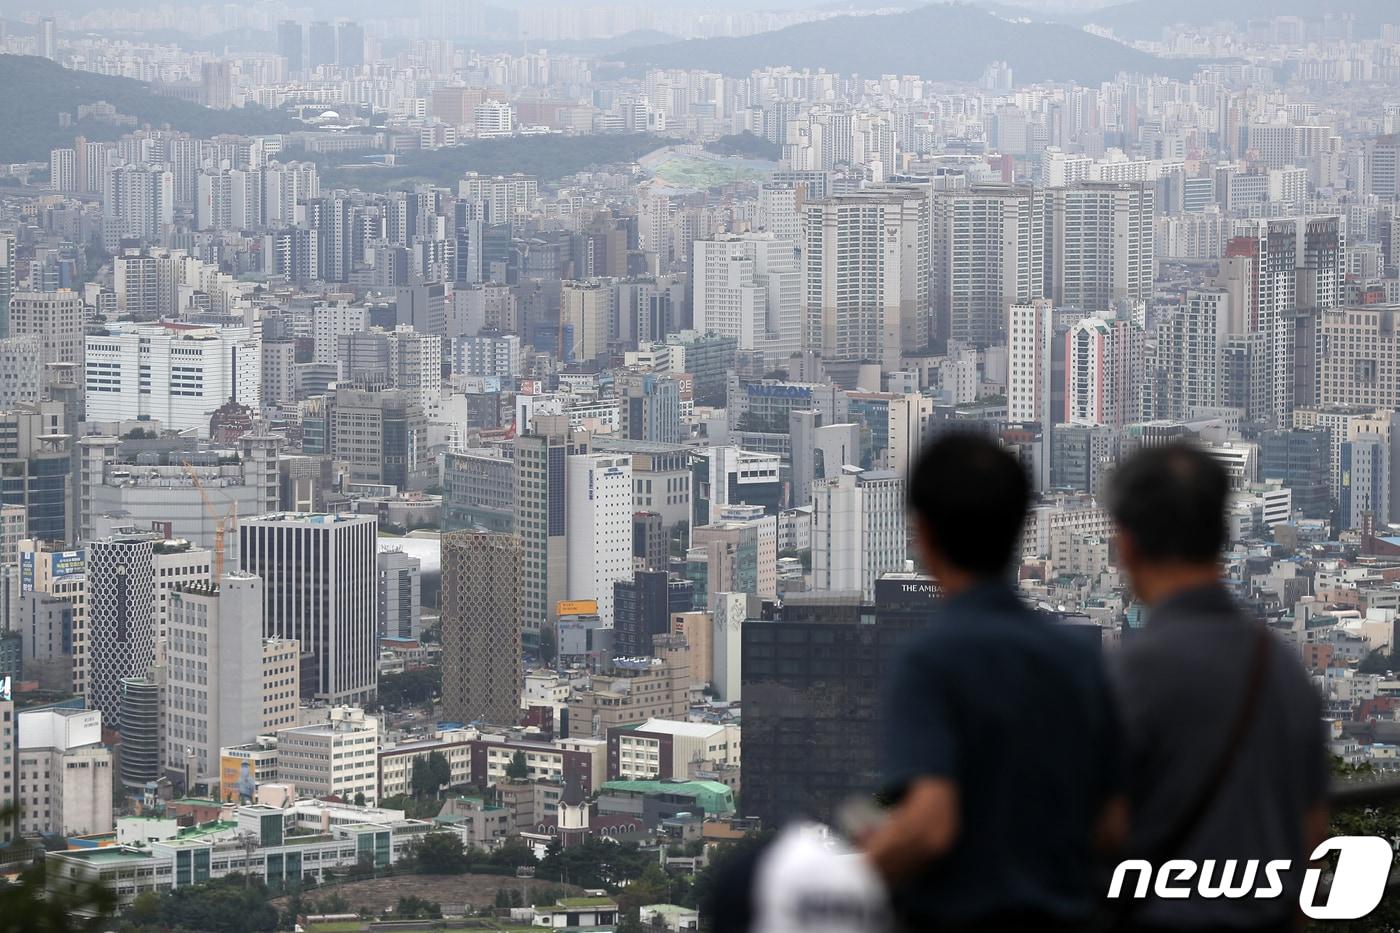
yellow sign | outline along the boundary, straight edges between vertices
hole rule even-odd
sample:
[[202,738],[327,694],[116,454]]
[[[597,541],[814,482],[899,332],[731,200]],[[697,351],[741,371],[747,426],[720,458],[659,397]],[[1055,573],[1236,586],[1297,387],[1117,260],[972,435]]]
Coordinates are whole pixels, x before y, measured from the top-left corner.
[[596,600],[562,600],[557,603],[557,615],[561,616],[580,615],[595,615],[598,611],[598,605]]
[[256,794],[256,784],[253,770],[254,766],[251,759],[231,756],[220,756],[220,799],[224,802],[252,801]]

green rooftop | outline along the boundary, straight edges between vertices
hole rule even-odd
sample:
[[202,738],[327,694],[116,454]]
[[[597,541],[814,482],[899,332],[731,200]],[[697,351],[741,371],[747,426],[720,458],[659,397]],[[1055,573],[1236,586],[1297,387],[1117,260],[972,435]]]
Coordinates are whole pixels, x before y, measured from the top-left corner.
[[649,795],[672,794],[694,797],[698,805],[703,808],[707,815],[727,815],[736,812],[731,789],[720,782],[705,780],[675,781],[649,780],[612,780],[604,783],[601,788],[602,792],[611,791]]

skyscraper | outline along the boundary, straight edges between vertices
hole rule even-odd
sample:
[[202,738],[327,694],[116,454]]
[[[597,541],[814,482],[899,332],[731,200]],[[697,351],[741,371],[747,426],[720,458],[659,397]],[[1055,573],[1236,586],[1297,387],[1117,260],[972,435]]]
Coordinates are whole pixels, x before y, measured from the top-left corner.
[[16,236],[10,233],[0,233],[0,338],[14,336],[19,336],[12,331],[10,304],[16,288]]
[[117,165],[107,169],[104,179],[103,202],[103,245],[114,253],[123,239],[130,239],[150,243],[158,241],[174,220],[174,174],[162,165]]
[[264,636],[299,640],[303,652],[312,656],[314,674],[302,682],[302,694],[333,705],[362,703],[374,697],[377,687],[377,623],[376,520],[373,516],[281,513],[246,520],[239,525],[241,568],[263,579],[265,604],[263,630]]
[[263,625],[264,597],[262,580],[246,572],[230,571],[216,584],[186,584],[171,593],[166,648],[165,763],[172,770],[192,764],[196,776],[212,778],[218,775],[220,748],[248,742],[264,731]]
[[627,455],[595,453],[570,456],[567,463],[567,579],[565,599],[597,600],[598,614],[605,626],[613,623],[613,584],[619,580],[631,580],[633,571],[632,546],[633,483],[631,457]]
[[313,21],[309,27],[308,58],[307,62],[308,70],[313,70],[325,66],[333,66],[337,64],[337,35],[335,26],[325,21]]
[[300,23],[292,21],[280,21],[277,28],[278,54],[285,59],[288,75],[294,75],[303,71],[304,64],[303,43],[303,28]]
[[930,339],[930,204],[927,191],[915,185],[866,189],[806,205],[805,289],[807,304],[807,347],[820,351],[824,359],[876,362],[888,369],[897,368],[904,352],[918,352]]
[[56,25],[55,18],[51,16],[40,18],[40,55],[50,60],[56,60]]
[[1061,306],[1075,306],[1095,314],[1105,313],[1116,300],[1147,301],[1152,297],[1154,278],[1154,188],[1146,183],[1105,183],[1085,182],[1070,187],[1047,190],[1048,207],[1045,234],[1047,245],[1044,259],[1047,283],[1046,294]]
[[[1241,309],[1232,306],[1229,293],[1222,289],[1192,289],[1187,292],[1185,302],[1157,325],[1152,357],[1147,366],[1143,418],[1183,420],[1191,409],[1222,406],[1230,392],[1226,386],[1225,352],[1232,334],[1242,334]],[[1253,417],[1257,414],[1247,408],[1246,417]]]
[[515,438],[516,532],[522,540],[524,552],[524,621],[526,642],[535,642],[541,630],[555,620],[557,603],[567,598],[568,568],[567,506],[568,458],[571,454],[588,453],[589,435],[571,431],[566,416],[537,417],[533,420],[532,433]]
[[1066,420],[1075,423],[1122,427],[1140,417],[1143,362],[1142,331],[1128,319],[1083,318],[1072,326],[1066,338]]
[[934,197],[933,236],[934,326],[937,333],[978,347],[1004,344],[1009,307],[1017,304],[1024,305],[1044,296],[1044,192],[1024,186],[988,185],[959,191],[939,192]]
[[1266,424],[1271,427],[1285,427],[1294,406],[1298,315],[1322,312],[1341,305],[1344,285],[1342,261],[1345,243],[1339,216],[1311,216],[1236,221],[1236,236],[1228,242],[1218,282],[1243,309],[1244,333],[1261,335],[1255,366],[1260,371],[1256,379],[1265,394]]
[[521,645],[524,619],[522,601],[525,582],[522,542],[517,536],[472,532],[452,532],[442,537],[442,695],[444,716],[460,722],[482,721],[513,726],[519,720],[519,703],[523,680]]
[[797,243],[770,233],[736,235],[694,242],[693,309],[695,331],[713,333],[734,337],[740,351],[762,350],[770,363],[782,360],[801,349],[803,297]]
[[155,543],[160,540],[158,535],[126,530],[111,537],[90,541],[87,547],[87,626],[89,657],[87,700],[90,708],[101,710],[111,723],[120,721],[123,678],[146,676],[155,658],[156,628]]
[[336,40],[337,64],[345,68],[361,68],[365,62],[365,37],[363,27],[356,22],[344,21],[336,24]]

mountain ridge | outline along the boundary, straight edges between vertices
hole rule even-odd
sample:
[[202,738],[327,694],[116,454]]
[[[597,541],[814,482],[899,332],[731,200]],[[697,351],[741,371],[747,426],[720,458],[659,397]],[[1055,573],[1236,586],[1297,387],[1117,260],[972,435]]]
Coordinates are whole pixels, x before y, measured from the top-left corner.
[[965,3],[935,3],[900,13],[859,16],[839,16],[747,37],[703,39],[629,49],[616,57],[627,63],[682,68],[702,68],[739,76],[768,65],[820,69],[846,74],[916,74],[933,81],[974,81],[993,60],[1009,61],[1018,83],[1057,80],[1096,83],[1123,71],[1188,76],[1196,64],[1160,58],[1063,23],[1004,18]]
[[[6,89],[0,97],[0,123],[8,131],[0,137],[0,162],[45,161],[51,149],[72,145],[75,135],[95,141],[115,139],[132,128],[92,119],[77,120],[78,106],[103,101],[113,105],[119,113],[136,117],[137,125],[166,126],[205,137],[219,133],[276,133],[308,128],[287,114],[258,108],[219,110],[155,94],[150,84],[132,79],[73,70],[41,57],[0,54],[0,86]],[[69,113],[74,119],[70,126],[60,125],[59,113]]]

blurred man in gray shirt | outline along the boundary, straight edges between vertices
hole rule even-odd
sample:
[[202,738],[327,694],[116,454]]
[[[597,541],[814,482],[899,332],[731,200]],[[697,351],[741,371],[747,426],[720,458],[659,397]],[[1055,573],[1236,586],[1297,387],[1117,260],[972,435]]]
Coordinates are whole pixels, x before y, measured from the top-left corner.
[[1282,931],[1296,929],[1300,883],[1311,849],[1326,837],[1328,762],[1319,698],[1294,651],[1240,611],[1220,581],[1220,558],[1228,539],[1225,516],[1230,484],[1223,468],[1204,451],[1186,444],[1145,449],[1127,459],[1109,478],[1106,501],[1118,528],[1118,560],[1138,598],[1150,608],[1146,629],[1127,640],[1115,670],[1126,741],[1127,788],[1130,800],[1130,841],[1123,856],[1160,864],[1170,859],[1192,859],[1202,873],[1204,860],[1215,860],[1209,885],[1219,885],[1226,860],[1236,860],[1234,881],[1237,885],[1249,859],[1260,860],[1255,888],[1265,888],[1263,862],[1287,858],[1293,867],[1283,878],[1285,893],[1271,898],[1202,898],[1197,891],[1198,875],[1180,881],[1187,896],[1118,903],[1121,928],[1136,931]]

